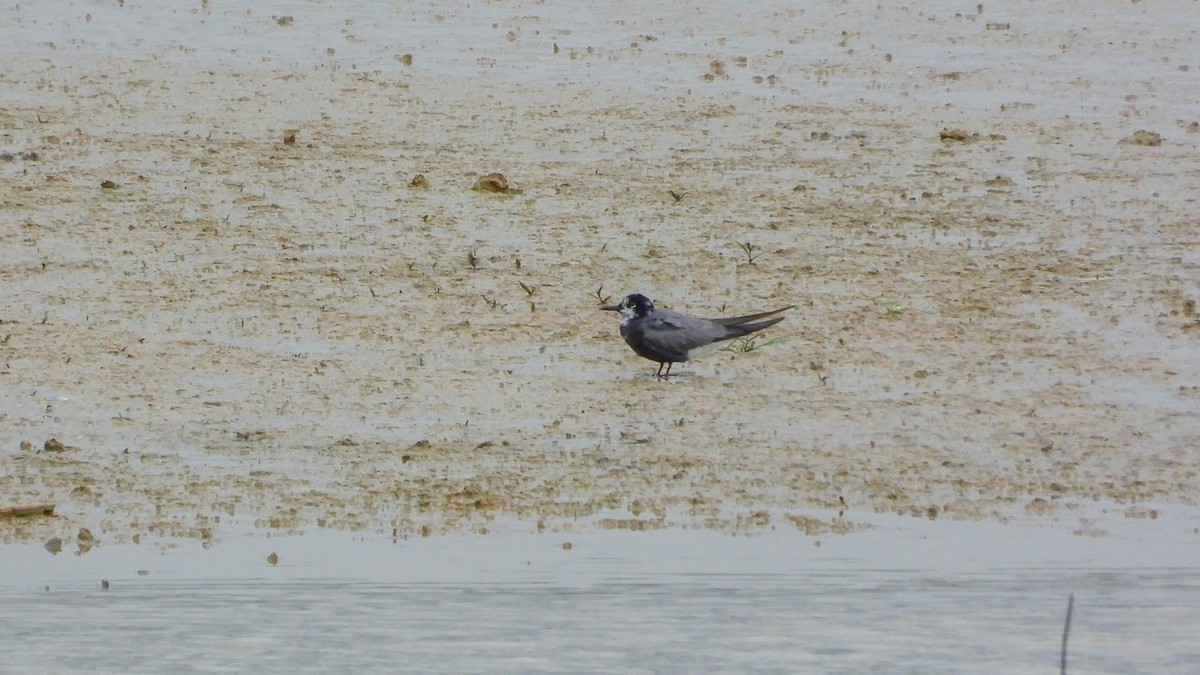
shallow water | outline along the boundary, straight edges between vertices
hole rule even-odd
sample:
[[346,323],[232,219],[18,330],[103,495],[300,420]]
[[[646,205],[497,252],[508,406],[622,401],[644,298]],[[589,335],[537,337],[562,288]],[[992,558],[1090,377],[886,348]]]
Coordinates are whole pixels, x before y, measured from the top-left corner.
[[1068,589],[1076,593],[1071,663],[1077,673],[1193,672],[1200,654],[1193,638],[1200,626],[1192,610],[1200,600],[1200,584],[1184,570],[1102,572],[1080,569],[944,576],[856,572],[778,576],[631,577],[581,588],[549,584],[389,584],[333,580],[279,581],[132,582],[110,591],[68,588],[6,595],[5,672],[84,670],[91,672],[271,671],[544,672],[976,672],[1003,673],[1051,672],[1056,665]]
[[595,672],[1050,672],[1056,668],[1068,593],[1075,593],[1069,655],[1073,673],[1191,672],[1200,660],[1200,581],[1193,572],[1200,553],[1199,513],[1168,508],[1154,521],[1123,519],[1103,536],[1074,534],[1069,523],[1041,527],[874,517],[870,531],[819,538],[782,530],[737,537],[699,530],[533,534],[516,531],[482,536],[450,536],[397,541],[328,531],[272,538],[246,536],[205,549],[195,545],[98,547],[82,555],[51,555],[37,546],[4,547],[5,579],[0,584],[0,644],[6,672],[85,669],[94,672],[236,671]]

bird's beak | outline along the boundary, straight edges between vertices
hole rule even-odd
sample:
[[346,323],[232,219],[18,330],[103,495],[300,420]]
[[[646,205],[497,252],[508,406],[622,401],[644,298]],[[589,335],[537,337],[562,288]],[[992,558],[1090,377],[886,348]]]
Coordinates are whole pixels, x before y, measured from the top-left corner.
[[600,310],[607,311],[620,311],[620,305],[607,305],[599,307]]

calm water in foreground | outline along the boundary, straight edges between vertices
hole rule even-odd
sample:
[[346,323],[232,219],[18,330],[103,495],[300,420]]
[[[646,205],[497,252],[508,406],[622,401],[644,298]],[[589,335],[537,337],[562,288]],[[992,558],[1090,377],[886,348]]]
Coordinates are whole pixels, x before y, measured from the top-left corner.
[[1112,518],[1103,536],[1077,535],[1067,523],[1033,526],[878,518],[876,529],[856,534],[816,538],[781,530],[736,537],[701,531],[489,534],[402,541],[318,531],[299,536],[265,538],[260,534],[221,542],[214,547],[100,546],[83,555],[50,554],[39,545],[0,548],[0,650],[4,672],[354,671],[463,672],[1056,672],[1067,595],[1076,594],[1069,658],[1073,673],[1194,672],[1200,662],[1200,581],[1195,572],[1200,553],[1195,514],[1175,509],[1154,521]]

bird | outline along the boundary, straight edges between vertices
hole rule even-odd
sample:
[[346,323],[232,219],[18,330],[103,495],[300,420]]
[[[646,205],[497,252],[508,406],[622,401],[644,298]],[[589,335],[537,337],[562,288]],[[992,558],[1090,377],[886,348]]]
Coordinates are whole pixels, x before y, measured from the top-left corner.
[[774,316],[795,307],[791,305],[779,309],[736,317],[707,319],[694,317],[666,309],[658,309],[648,297],[637,292],[626,296],[617,304],[602,306],[602,310],[620,312],[620,333],[624,340],[639,356],[659,363],[656,379],[668,381],[672,365],[676,362],[685,362],[712,350],[717,343],[748,335],[779,323],[786,317]]

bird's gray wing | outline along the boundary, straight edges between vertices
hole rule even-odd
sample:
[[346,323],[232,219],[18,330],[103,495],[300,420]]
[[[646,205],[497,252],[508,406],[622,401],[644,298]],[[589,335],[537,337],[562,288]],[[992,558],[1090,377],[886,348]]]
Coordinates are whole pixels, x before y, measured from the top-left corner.
[[793,304],[779,309],[747,315],[735,317],[706,319],[708,321],[724,326],[732,327],[752,322],[779,314],[795,307]]
[[686,361],[690,351],[730,337],[730,332],[726,327],[708,320],[692,317],[668,310],[660,310],[653,315],[649,321],[643,322],[640,337],[647,349],[671,361]]

